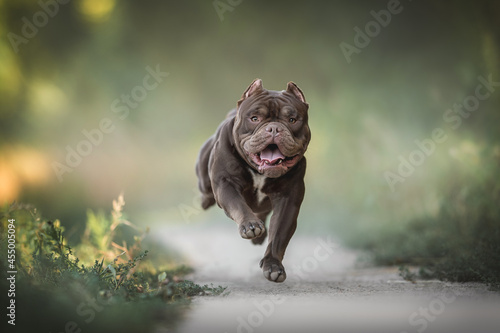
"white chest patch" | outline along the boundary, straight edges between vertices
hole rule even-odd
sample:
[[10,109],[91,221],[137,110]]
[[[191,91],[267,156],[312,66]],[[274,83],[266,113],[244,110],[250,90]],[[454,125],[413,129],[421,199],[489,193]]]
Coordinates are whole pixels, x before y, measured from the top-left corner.
[[257,200],[259,204],[265,199],[266,195],[266,194],[262,192],[262,189],[265,184],[267,177],[256,173],[251,170],[251,172],[253,179],[253,187],[257,197]]

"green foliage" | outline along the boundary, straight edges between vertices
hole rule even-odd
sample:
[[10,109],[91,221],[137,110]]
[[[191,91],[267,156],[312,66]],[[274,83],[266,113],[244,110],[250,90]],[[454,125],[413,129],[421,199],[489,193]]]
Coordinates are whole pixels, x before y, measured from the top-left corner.
[[109,230],[111,223],[105,216],[104,212],[100,211],[95,213],[91,210],[87,210],[87,228],[85,234],[89,239],[89,243],[94,247],[104,252],[108,247],[106,234]]
[[[23,314],[36,312],[34,321],[26,321],[18,325],[61,331],[79,308],[84,310],[87,300],[99,300],[101,311],[106,313],[96,320],[87,318],[84,311],[76,317],[82,325],[88,325],[96,332],[114,329],[117,321],[128,320],[142,324],[128,327],[120,323],[124,332],[136,330],[147,331],[161,320],[162,324],[171,327],[181,315],[184,308],[192,296],[205,295],[219,295],[226,289],[222,287],[201,286],[181,278],[193,270],[185,266],[176,266],[170,269],[154,269],[154,263],[141,270],[137,268],[147,260],[148,250],[141,249],[140,244],[144,237],[136,237],[134,244],[130,246],[123,242],[123,246],[118,246],[115,242],[114,232],[119,225],[131,224],[122,219],[123,197],[114,202],[112,216],[107,223],[99,224],[107,219],[105,215],[88,212],[89,219],[83,241],[72,249],[63,236],[63,229],[58,221],[49,221],[42,219],[33,207],[25,205],[12,205],[1,215],[2,253],[6,253],[6,231],[8,219],[15,218],[17,244],[16,245],[17,291],[16,302],[22,305]],[[78,255],[80,247],[88,254],[95,255],[92,264],[88,257],[81,260]],[[3,275],[7,271],[3,257],[0,262]],[[163,309],[161,316],[155,317],[159,309]],[[7,280],[2,276],[2,285]],[[46,305],[49,298],[52,306]]]
[[417,277],[415,273],[410,271],[410,270],[406,265],[405,267],[404,265],[399,267],[399,274],[404,280],[409,281],[414,283],[416,278]]
[[[380,265],[409,264],[421,266],[418,276],[422,278],[436,278],[444,280],[464,282],[469,281],[485,282],[495,287],[500,286],[500,205],[500,184],[493,161],[483,164],[482,172],[472,175],[456,175],[457,181],[447,187],[441,201],[441,206],[437,215],[416,218],[395,228],[386,228],[380,229],[364,238],[359,238],[349,244],[369,250],[375,263]],[[412,280],[416,277],[403,265],[399,271],[403,278]]]

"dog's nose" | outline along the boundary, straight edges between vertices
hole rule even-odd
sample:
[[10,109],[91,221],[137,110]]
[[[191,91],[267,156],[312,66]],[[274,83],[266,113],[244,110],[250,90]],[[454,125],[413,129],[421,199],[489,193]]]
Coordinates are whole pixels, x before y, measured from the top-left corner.
[[266,127],[266,131],[270,133],[274,136],[276,136],[280,131],[277,125],[271,124],[270,124]]

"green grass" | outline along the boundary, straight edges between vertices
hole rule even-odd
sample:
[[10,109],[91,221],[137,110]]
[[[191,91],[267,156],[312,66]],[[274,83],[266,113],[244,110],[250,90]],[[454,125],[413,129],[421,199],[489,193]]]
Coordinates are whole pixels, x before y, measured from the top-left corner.
[[[172,328],[184,314],[192,296],[218,295],[224,292],[224,287],[201,286],[183,278],[192,271],[189,267],[159,260],[160,256],[155,256],[156,260],[149,260],[149,252],[142,246],[148,230],[142,230],[125,219],[122,213],[124,203],[122,196],[113,203],[113,210],[109,219],[106,214],[89,212],[87,228],[80,243],[70,248],[64,237],[64,229],[59,221],[44,220],[33,207],[26,205],[12,205],[3,211],[1,217],[1,247],[0,272],[2,291],[9,290],[6,280],[8,268],[7,253],[8,219],[15,219],[16,241],[16,258],[15,265],[17,270],[15,298],[16,304],[16,328],[52,332],[78,331],[99,332],[148,332],[159,326]],[[117,236],[119,228],[133,229],[134,233],[131,244]]]
[[497,157],[489,162],[482,164],[481,172],[466,175],[454,174],[454,181],[442,182],[439,209],[436,215],[427,215],[396,223],[390,223],[386,226],[375,225],[373,232],[368,232],[359,237],[352,236],[348,241],[348,245],[366,250],[372,262],[378,265],[401,265],[401,276],[412,281],[415,277],[404,265],[420,266],[419,278],[435,278],[448,281],[467,282],[481,282],[489,284],[496,289],[500,286],[500,182],[497,176]]

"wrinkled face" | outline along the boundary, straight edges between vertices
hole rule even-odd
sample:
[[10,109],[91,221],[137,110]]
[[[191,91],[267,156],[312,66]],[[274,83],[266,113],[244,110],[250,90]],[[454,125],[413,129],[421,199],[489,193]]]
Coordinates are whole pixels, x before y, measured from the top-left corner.
[[233,135],[238,151],[251,167],[267,177],[276,178],[282,176],[295,166],[303,156],[310,140],[310,131],[308,125],[308,106],[300,89],[294,83],[289,83],[287,91],[270,91],[263,89],[261,80],[255,80],[238,103],[238,109],[233,130]]

